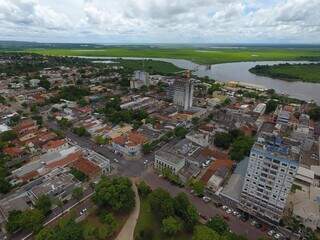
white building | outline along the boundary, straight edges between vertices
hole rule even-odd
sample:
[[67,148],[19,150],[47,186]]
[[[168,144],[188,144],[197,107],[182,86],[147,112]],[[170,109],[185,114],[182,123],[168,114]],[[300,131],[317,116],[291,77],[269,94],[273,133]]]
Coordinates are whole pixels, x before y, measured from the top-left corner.
[[130,88],[133,89],[138,89],[142,87],[143,86],[149,86],[150,84],[150,78],[149,73],[148,73],[144,71],[135,71],[133,76],[131,80],[130,81]]
[[264,103],[260,103],[254,108],[253,112],[259,114],[259,115],[263,115],[265,112],[266,108],[266,104]]
[[174,104],[180,107],[184,110],[187,110],[191,108],[193,104],[193,97],[194,85],[193,80],[189,79],[177,79],[174,83],[173,90],[174,88],[173,99]]
[[165,169],[170,169],[173,173],[177,174],[185,165],[186,161],[184,157],[183,156],[179,156],[175,154],[168,152],[167,152],[163,150],[160,150],[155,153],[155,157],[154,166],[155,168],[160,170]]
[[273,222],[279,222],[281,218],[286,205],[287,197],[290,192],[298,167],[299,161],[299,156],[291,146],[283,143],[281,139],[270,136],[264,136],[264,138],[259,138],[258,140],[251,149],[250,158],[240,199],[240,208],[253,215]]

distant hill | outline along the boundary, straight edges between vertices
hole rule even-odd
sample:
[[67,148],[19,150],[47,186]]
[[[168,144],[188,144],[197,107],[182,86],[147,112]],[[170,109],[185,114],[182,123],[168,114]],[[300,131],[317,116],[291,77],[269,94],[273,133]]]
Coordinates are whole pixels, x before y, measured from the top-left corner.
[[98,48],[102,48],[106,46],[102,45],[94,44],[89,44],[69,43],[43,43],[35,42],[15,41],[0,41],[0,50],[23,50],[31,48],[33,49],[38,48],[47,48],[45,49],[52,48],[78,48],[76,49],[81,48],[85,49],[87,48],[91,49]]
[[165,43],[159,43],[149,44],[145,43],[129,44],[112,44],[72,43],[42,43],[38,42],[18,41],[0,41],[0,50],[20,50],[41,48],[50,49],[90,49],[109,48],[113,47],[135,49],[179,49],[181,48],[200,49],[247,49],[251,48],[262,49],[267,49],[271,48],[276,49],[301,49],[305,48],[310,49],[319,49],[320,45],[304,44],[244,44],[208,43],[207,44],[203,43],[195,44],[197,43],[191,43],[181,44],[177,43],[173,44]]

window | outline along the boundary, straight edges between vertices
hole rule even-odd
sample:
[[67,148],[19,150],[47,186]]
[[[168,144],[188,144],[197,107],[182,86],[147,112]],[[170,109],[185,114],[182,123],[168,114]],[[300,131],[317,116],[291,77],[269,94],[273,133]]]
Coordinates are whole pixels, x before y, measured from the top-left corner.
[[273,160],[273,163],[280,164],[280,161],[278,160]]
[[282,163],[281,165],[287,167],[287,164],[286,163]]
[[297,168],[294,166],[290,166],[290,170],[291,169],[295,170]]

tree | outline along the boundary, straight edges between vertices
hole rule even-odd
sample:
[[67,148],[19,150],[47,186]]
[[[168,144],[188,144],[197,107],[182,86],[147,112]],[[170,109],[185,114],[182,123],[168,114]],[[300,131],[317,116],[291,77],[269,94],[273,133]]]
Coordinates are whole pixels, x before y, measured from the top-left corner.
[[213,217],[208,221],[206,225],[213,230],[219,234],[222,235],[227,232],[228,232],[229,228],[227,223],[219,216],[214,216],[216,217]]
[[0,140],[6,142],[15,140],[17,138],[17,134],[12,130],[10,130],[8,131],[2,132],[0,135]]
[[111,214],[113,213],[106,213],[108,214],[103,214],[101,218],[102,222],[106,224],[107,226],[107,228],[108,236],[111,236],[115,231],[117,227],[117,222],[113,215]]
[[41,213],[45,216],[46,216],[51,213],[52,202],[49,196],[47,195],[41,195],[37,200],[35,204],[35,208],[41,211]]
[[149,195],[149,200],[152,211],[161,219],[162,219],[166,218],[170,216],[174,216],[174,202],[169,193],[166,191],[162,189],[158,188]]
[[146,143],[142,145],[142,149],[144,154],[147,154],[151,152],[152,151],[152,147],[151,143]]
[[41,79],[39,83],[39,87],[41,87],[47,90],[49,90],[51,86],[51,83],[46,79]]
[[70,173],[78,180],[82,182],[86,181],[88,178],[88,176],[81,171],[77,170],[79,169],[72,168],[71,169]]
[[231,148],[229,154],[231,159],[239,162],[240,161],[246,156],[248,156],[252,147],[252,146],[254,143],[254,139],[251,137],[246,136],[242,136],[242,137],[237,138],[231,146]]
[[319,121],[320,119],[320,108],[319,106],[315,106],[311,108],[308,113],[311,119],[315,121]]
[[43,229],[36,235],[35,240],[55,240],[55,234],[53,229],[49,228],[45,228]]
[[204,191],[205,187],[204,183],[199,181],[193,181],[191,184],[191,186],[197,196],[203,196]]
[[162,226],[161,228],[162,232],[166,234],[167,235],[172,236],[178,233],[182,229],[182,225],[180,221],[175,218],[171,216],[162,220]]
[[73,128],[73,132],[79,136],[80,137],[88,135],[88,134],[87,130],[83,127],[75,127],[77,128]]
[[94,201],[99,205],[106,206],[111,208],[115,211],[119,211],[128,212],[134,208],[135,204],[135,195],[133,191],[131,181],[127,178],[121,177],[117,177],[110,179],[103,177],[96,186],[95,188]]
[[279,103],[277,100],[272,100],[274,99],[270,100],[266,103],[266,108],[265,113],[268,114],[275,111]]
[[175,128],[174,131],[175,136],[179,138],[184,138],[185,136],[188,132],[189,131],[185,128],[181,126],[179,126]]
[[6,225],[6,229],[9,233],[13,233],[21,228],[21,220],[22,212],[20,211],[14,210],[9,212],[8,220]]
[[138,185],[138,191],[141,197],[144,198],[148,196],[152,191],[149,185],[148,185],[143,181],[141,181]]
[[219,240],[220,238],[219,234],[218,234],[213,230],[205,226],[201,225],[195,227],[194,232],[192,239],[193,240]]
[[195,126],[199,124],[200,120],[198,117],[194,117],[193,119],[192,117],[192,124]]
[[21,218],[21,227],[26,230],[34,232],[38,232],[41,229],[43,221],[44,221],[44,216],[40,210],[36,209],[30,209],[32,210],[27,210],[22,213]]
[[193,205],[190,202],[186,194],[184,193],[179,193],[174,199],[174,204],[175,214],[183,220],[187,229],[193,229],[193,228],[198,221],[199,216],[197,211]]
[[105,137],[101,135],[95,137],[95,142],[100,145],[103,145],[107,143],[107,141]]
[[58,125],[63,129],[69,128],[73,125],[72,124],[67,118],[62,118],[62,119],[58,121]]
[[228,149],[230,146],[232,142],[232,137],[229,133],[225,133],[223,132],[221,133],[217,133],[215,136],[214,141],[214,145],[221,148],[226,149]]
[[73,189],[72,193],[72,197],[77,200],[79,201],[83,196],[84,192],[83,194],[83,190],[82,187],[77,187]]

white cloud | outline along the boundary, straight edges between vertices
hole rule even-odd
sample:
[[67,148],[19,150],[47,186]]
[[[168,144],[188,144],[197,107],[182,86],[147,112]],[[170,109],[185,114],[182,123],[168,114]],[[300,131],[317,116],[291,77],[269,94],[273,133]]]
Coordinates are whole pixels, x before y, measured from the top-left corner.
[[103,42],[239,42],[276,42],[280,41],[299,42],[311,42],[320,41],[320,0],[0,0],[0,29],[4,35],[2,38],[15,38],[20,41],[25,38],[44,41]]

